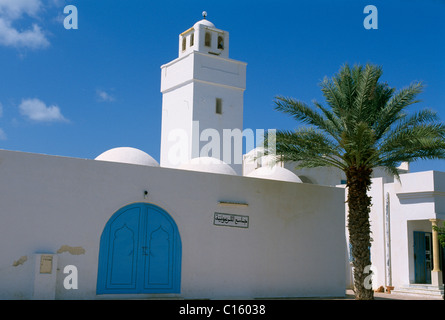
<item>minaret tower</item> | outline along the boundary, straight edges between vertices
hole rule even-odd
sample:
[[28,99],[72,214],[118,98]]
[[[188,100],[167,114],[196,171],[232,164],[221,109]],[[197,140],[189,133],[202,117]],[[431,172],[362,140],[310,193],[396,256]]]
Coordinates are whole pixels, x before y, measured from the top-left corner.
[[[242,170],[241,157],[235,157],[242,150],[233,150],[235,143],[229,139],[223,139],[228,133],[243,130],[243,96],[246,85],[246,63],[229,59],[229,33],[216,28],[214,24],[206,19],[207,12],[203,12],[204,18],[179,35],[179,54],[177,58],[161,67],[162,117],[161,150],[160,164],[164,167],[177,167],[193,158],[209,156],[222,160],[229,164],[240,175]],[[220,141],[213,141],[216,137]],[[211,151],[207,153],[210,147]]]

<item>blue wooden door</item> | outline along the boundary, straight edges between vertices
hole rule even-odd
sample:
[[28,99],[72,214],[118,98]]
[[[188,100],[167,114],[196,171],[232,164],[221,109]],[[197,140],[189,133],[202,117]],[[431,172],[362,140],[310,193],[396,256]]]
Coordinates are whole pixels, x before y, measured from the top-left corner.
[[431,233],[424,232],[414,231],[414,263],[415,279],[415,283],[431,284],[432,257]]
[[179,233],[175,223],[168,213],[156,206],[144,203],[137,203],[122,208],[112,216],[105,227],[101,237],[100,246],[97,290],[97,294],[112,293],[180,293],[181,254],[181,243]]

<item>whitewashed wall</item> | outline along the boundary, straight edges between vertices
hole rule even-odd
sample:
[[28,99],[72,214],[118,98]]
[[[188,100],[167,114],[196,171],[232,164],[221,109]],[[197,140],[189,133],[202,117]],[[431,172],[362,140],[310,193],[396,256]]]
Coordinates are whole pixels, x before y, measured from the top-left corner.
[[[67,158],[0,150],[0,299],[33,299],[36,270],[35,254],[46,253],[55,254],[57,269],[54,279],[45,280],[46,284],[38,284],[36,295],[48,293],[48,287],[55,286],[55,299],[97,299],[96,286],[100,235],[107,221],[121,207],[136,202],[149,202],[164,208],[177,223],[182,241],[182,281],[180,297],[197,298],[312,296],[342,296],[345,292],[345,258],[344,189],[305,184],[282,182],[235,176],[230,176],[88,160]],[[222,212],[249,216],[249,229],[244,229],[212,225],[214,212]],[[78,269],[78,289],[66,290],[63,285],[64,275],[63,268],[67,265],[75,265]],[[222,207],[218,201],[246,202],[248,207]],[[148,190],[148,198],[144,198],[144,190]]]
[[432,225],[429,219],[445,219],[445,207],[443,203],[445,191],[445,176],[444,172],[430,171],[402,174],[399,181],[387,185],[387,189],[391,194],[391,228],[392,278],[394,286],[404,286],[414,282],[414,263],[413,240],[413,231],[419,231],[432,232]]
[[[414,281],[413,231],[431,232],[432,226],[429,220],[435,218],[445,220],[444,196],[445,186],[445,173],[433,171],[422,172],[401,174],[400,179],[390,183],[385,183],[388,179],[387,177],[373,178],[369,194],[372,198],[372,205],[370,215],[372,241],[371,246],[371,261],[377,276],[373,279],[373,288],[390,285],[399,288],[407,286]],[[347,285],[351,286],[353,280],[347,278]],[[386,200],[388,195],[389,199],[388,207]],[[389,228],[390,236],[386,235]]]
[[[185,162],[200,156],[203,146],[213,139],[222,143],[225,129],[230,131],[234,129],[243,130],[243,94],[246,87],[246,63],[235,60],[215,56],[195,51],[178,58],[166,64],[161,67],[161,91],[163,95],[162,107],[163,111],[162,122],[161,149],[161,166],[175,168],[179,166],[169,155],[171,149],[177,147],[180,140],[169,141],[169,135],[179,129],[183,131],[189,142],[187,146],[188,153],[185,157]],[[236,163],[232,160],[224,160],[223,147],[219,147],[220,156],[212,156],[227,162],[238,174],[242,174],[242,158],[237,159]],[[220,137],[201,137],[202,131],[210,128],[217,131]],[[222,114],[216,114],[215,110],[216,98],[222,99]],[[232,142],[228,139],[224,141],[229,148]],[[193,126],[194,121],[199,123],[198,127]],[[242,144],[238,151],[242,152]]]

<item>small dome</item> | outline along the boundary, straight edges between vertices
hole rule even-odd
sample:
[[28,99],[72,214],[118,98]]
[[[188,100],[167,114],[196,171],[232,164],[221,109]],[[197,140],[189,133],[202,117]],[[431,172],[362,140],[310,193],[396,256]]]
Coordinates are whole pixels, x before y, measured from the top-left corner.
[[101,154],[94,159],[94,160],[115,162],[132,164],[150,166],[158,167],[159,163],[148,154],[138,149],[129,147],[117,147],[119,148],[114,148],[106,151]]
[[255,158],[259,158],[264,156],[264,147],[256,147],[245,154],[245,158],[251,161],[253,161],[257,159]]
[[277,159],[276,155],[271,154],[267,155],[264,155],[265,151],[264,147],[256,147],[244,155],[244,159],[246,163],[255,163],[255,162],[259,163],[263,166],[273,166],[277,163]]
[[199,24],[200,25],[209,26],[207,27],[215,28],[215,25],[211,22],[205,19],[203,19],[195,23],[193,27],[195,30],[198,29]]
[[284,181],[291,182],[302,183],[302,180],[295,174],[291,171],[285,168],[276,166],[272,167],[268,166],[264,166],[254,170],[254,171],[245,176],[250,177],[266,179]]
[[224,162],[218,159],[210,157],[198,157],[200,158],[195,158],[186,163],[179,166],[178,169],[214,173],[230,175],[236,175],[234,169]]

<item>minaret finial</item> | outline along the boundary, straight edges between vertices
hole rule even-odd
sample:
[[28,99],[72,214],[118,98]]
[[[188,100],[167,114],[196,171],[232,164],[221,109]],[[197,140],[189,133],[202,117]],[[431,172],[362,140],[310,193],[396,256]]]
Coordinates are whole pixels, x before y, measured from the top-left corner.
[[206,19],[207,13],[208,12],[204,11],[202,13],[203,18]]

